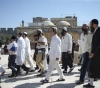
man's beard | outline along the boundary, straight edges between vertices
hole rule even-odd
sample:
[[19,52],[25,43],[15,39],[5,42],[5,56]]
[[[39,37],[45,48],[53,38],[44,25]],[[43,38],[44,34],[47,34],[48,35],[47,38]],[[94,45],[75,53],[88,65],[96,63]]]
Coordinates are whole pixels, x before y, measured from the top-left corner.
[[38,38],[41,34],[40,31],[39,33],[37,33]]
[[94,33],[95,28],[91,27],[91,32]]
[[88,29],[84,28],[84,30],[82,27],[82,30],[84,34],[84,35],[88,34]]
[[88,34],[88,30],[86,29],[84,29],[84,35],[87,34]]
[[61,35],[64,36],[64,32],[62,30]]

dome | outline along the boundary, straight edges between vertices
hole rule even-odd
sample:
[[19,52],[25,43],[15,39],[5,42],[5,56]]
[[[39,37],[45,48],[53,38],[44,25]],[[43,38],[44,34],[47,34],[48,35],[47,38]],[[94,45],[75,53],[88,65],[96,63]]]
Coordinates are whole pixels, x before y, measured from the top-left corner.
[[61,21],[57,23],[57,26],[68,26],[66,27],[70,26],[70,23],[66,21]]
[[44,26],[56,26],[50,21],[43,21],[42,24]]

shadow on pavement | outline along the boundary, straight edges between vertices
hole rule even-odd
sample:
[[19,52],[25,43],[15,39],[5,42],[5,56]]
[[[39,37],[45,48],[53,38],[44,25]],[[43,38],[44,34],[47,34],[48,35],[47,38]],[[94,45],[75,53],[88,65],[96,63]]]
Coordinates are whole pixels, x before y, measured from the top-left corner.
[[26,77],[28,76],[23,76],[23,77],[22,79],[22,75],[21,78],[16,77],[18,78],[8,78],[3,82],[7,83],[12,82],[16,82],[20,80],[26,80],[36,78],[38,78],[34,76]]
[[[17,86],[15,86],[14,88],[74,88],[76,86],[75,83],[66,83],[66,84],[64,84],[63,83],[61,84],[59,83],[59,84],[50,84],[49,82],[48,87],[46,87],[44,86],[42,87],[43,84],[40,83],[25,83],[25,84],[17,85]],[[45,85],[45,84],[44,85]]]
[[40,86],[44,84],[38,83],[26,83],[24,84],[18,85],[13,88],[40,88],[38,87],[42,88]]
[[76,86],[75,83],[67,83],[65,84],[56,84],[48,86],[47,88],[74,88]]

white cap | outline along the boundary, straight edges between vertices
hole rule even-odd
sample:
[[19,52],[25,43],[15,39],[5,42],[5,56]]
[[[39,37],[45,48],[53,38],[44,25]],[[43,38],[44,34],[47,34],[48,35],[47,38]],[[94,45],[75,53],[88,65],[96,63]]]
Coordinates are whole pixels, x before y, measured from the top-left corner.
[[42,34],[44,32],[40,29],[37,29],[38,32],[39,30]]
[[67,28],[65,27],[61,28],[66,31],[67,31]]
[[57,31],[57,27],[52,27],[52,30],[53,28],[56,32]]
[[23,33],[27,35],[29,33],[25,32]]

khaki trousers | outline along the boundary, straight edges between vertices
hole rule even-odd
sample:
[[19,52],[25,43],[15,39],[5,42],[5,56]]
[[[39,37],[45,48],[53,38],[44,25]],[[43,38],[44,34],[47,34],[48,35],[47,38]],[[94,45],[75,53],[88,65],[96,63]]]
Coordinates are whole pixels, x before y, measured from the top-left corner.
[[36,62],[37,66],[38,65],[41,70],[42,73],[44,70],[43,62],[42,57],[42,53],[38,53],[37,55]]

